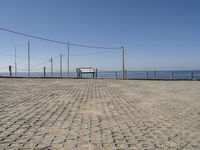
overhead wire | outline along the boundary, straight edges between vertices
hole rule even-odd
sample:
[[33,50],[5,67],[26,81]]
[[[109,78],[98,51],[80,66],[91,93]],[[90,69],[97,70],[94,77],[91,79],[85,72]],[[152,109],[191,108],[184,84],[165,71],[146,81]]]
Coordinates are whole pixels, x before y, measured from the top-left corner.
[[0,69],[5,69],[9,67],[7,66],[5,67],[0,67]]
[[29,37],[42,40],[56,43],[61,44],[68,44],[65,42],[63,42],[55,40],[50,39],[37,36],[24,33],[18,32],[16,31],[3,28],[0,27],[0,30],[12,33],[20,35]]
[[102,54],[114,51],[112,50],[106,50],[102,51],[89,53],[76,54],[72,54],[69,56],[84,56],[93,55]]
[[21,70],[26,71],[29,69],[18,68],[17,66],[17,70]]
[[33,68],[44,65],[50,61],[48,60],[43,62],[42,62],[32,66],[30,67]]
[[35,69],[31,68],[32,71],[40,71],[44,68],[42,67],[38,68],[33,68]]
[[[3,53],[0,53],[0,55],[4,56],[15,57],[15,55]],[[25,58],[27,57],[21,56],[17,56],[16,57],[21,58]]]
[[[55,43],[59,44],[63,44],[68,45],[86,48],[101,49],[106,49],[103,51],[94,52],[90,53],[76,54],[69,55],[72,56],[79,56],[92,55],[101,54],[113,51],[114,50],[118,50],[122,48],[120,46],[120,48],[109,47],[97,46],[85,45],[73,43],[65,42],[52,39],[42,37],[29,34],[16,31],[8,29],[2,28],[0,26],[0,30],[15,34],[19,35],[33,38],[41,40]],[[37,69],[35,68],[45,64],[49,62],[49,60],[47,60],[45,61],[35,65],[31,66],[32,70]],[[14,57],[16,55],[1,53],[0,54],[1,55]],[[20,55],[16,56],[17,57],[19,58],[23,58],[26,59],[29,57],[23,56],[18,56]],[[31,59],[43,59],[44,61],[44,58],[41,58],[31,57]],[[16,69],[27,71],[27,69],[19,68]],[[58,57],[54,57],[54,59],[55,59],[60,56],[56,56]],[[64,58],[67,55],[63,55]]]
[[52,39],[42,37],[29,34],[16,31],[0,27],[0,30],[8,32],[15,34],[17,34],[23,36],[29,37],[41,40],[55,43],[59,44],[63,44],[68,45],[80,47],[90,48],[99,49],[112,49],[114,50],[121,49],[121,47],[111,47],[97,46],[85,45],[73,43],[65,42]]
[[[5,56],[14,57],[16,56],[12,54],[0,53],[0,55]],[[16,55],[17,58],[21,58],[26,59],[29,57],[25,56]],[[31,59],[44,60],[45,58],[31,57]]]

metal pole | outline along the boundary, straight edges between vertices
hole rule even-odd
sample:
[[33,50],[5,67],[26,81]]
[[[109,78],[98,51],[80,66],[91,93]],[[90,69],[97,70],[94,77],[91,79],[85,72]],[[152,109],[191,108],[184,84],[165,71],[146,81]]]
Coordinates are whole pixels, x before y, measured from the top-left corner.
[[191,80],[193,80],[193,72],[191,72]]
[[10,64],[9,69],[10,78],[12,75],[12,66]]
[[60,54],[60,75],[62,78],[62,54]]
[[15,48],[15,76],[17,76],[17,68],[16,55],[16,46]]
[[146,72],[146,78],[148,81],[148,72]]
[[125,77],[127,80],[127,70],[125,70]]
[[98,75],[97,76],[98,70],[96,67],[96,79]]
[[175,73],[171,72],[171,80],[175,79],[174,78],[174,74]]
[[46,76],[46,69],[45,65],[43,69],[44,75],[45,78]]
[[53,60],[52,56],[50,60],[51,64],[51,76],[53,76]]
[[67,63],[68,67],[68,78],[69,76],[69,40],[68,43],[68,65]]
[[125,79],[125,70],[124,57],[124,47],[122,45],[122,79]]
[[154,71],[153,76],[154,74],[154,79],[156,79],[156,71]]
[[30,77],[30,41],[28,41],[28,77]]

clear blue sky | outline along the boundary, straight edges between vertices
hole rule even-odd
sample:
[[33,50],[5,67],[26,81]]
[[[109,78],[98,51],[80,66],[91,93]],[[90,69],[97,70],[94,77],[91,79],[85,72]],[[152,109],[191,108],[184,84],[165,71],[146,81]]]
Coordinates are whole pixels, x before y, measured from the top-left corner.
[[[125,46],[126,69],[130,70],[173,70],[200,69],[200,0],[0,0],[0,27],[57,40],[81,44],[99,46],[118,47]],[[47,42],[16,35],[2,31],[0,31],[0,53],[10,54],[14,54],[14,47],[16,46],[18,55],[27,57],[27,41],[31,40],[31,65],[35,65],[47,61],[52,55],[55,59],[55,68],[59,69],[59,59],[55,57],[62,53],[66,54],[67,46]],[[97,55],[83,56],[71,56],[70,66],[70,70],[80,67],[90,66],[99,68],[101,70],[121,70],[121,51],[113,51]],[[104,50],[98,49],[90,49],[86,48],[70,47],[70,51],[71,55],[98,52]],[[0,55],[0,68],[9,65],[14,65],[14,57]],[[27,60],[23,58],[18,58],[18,68],[27,68]],[[66,70],[67,59],[65,56],[63,64]],[[50,67],[49,61],[45,66]],[[37,68],[44,66],[42,65]]]

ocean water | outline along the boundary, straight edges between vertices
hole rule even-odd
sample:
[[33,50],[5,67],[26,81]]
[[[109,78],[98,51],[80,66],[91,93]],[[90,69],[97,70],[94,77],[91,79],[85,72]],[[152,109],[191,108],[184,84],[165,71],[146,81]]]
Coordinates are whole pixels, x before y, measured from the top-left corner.
[[[194,81],[196,79],[200,80],[200,70],[195,70],[191,71],[152,71],[127,71],[126,73],[126,77],[129,79],[155,79],[153,78],[160,79],[171,79],[173,75],[174,80],[175,79],[190,79],[193,72],[193,77]],[[98,77],[101,78],[121,78],[122,76],[122,72],[120,71],[102,71],[98,72]],[[31,76],[34,77],[43,77],[43,72],[31,72]],[[27,72],[19,72],[18,71],[17,76],[25,77],[28,75]],[[9,76],[9,72],[0,72],[0,76]],[[77,77],[76,72],[70,72],[70,77]],[[55,77],[60,77],[60,73],[58,72],[54,72],[53,75]],[[84,74],[83,77],[92,77],[92,75],[90,74]],[[51,73],[50,72],[46,72],[46,76],[49,77],[51,77]],[[65,77],[67,76],[67,72],[63,72],[63,77]],[[14,77],[14,72],[13,75]]]

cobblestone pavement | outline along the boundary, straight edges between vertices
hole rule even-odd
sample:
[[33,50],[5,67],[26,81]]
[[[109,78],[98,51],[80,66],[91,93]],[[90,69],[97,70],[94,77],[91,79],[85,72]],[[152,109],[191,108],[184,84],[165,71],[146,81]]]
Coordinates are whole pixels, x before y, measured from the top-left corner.
[[200,149],[200,82],[196,81],[128,81],[118,80],[68,79],[0,79],[0,149],[62,149],[75,149],[79,150],[108,149],[117,150],[130,149],[140,149]]

